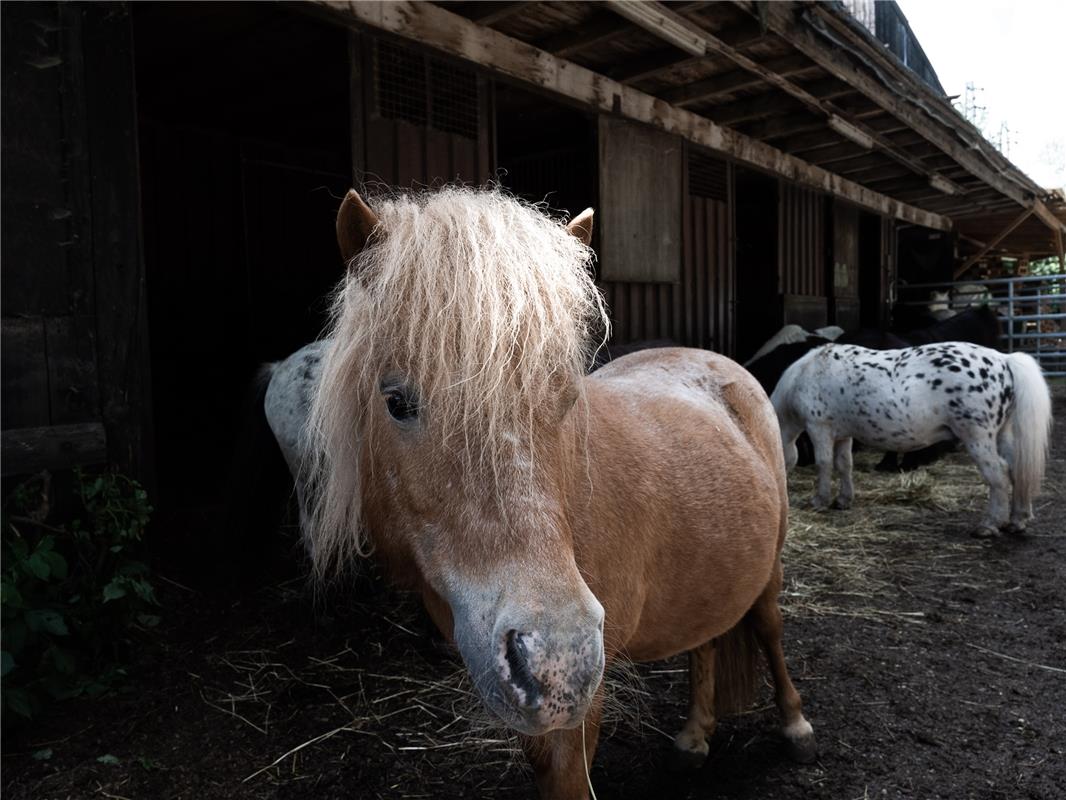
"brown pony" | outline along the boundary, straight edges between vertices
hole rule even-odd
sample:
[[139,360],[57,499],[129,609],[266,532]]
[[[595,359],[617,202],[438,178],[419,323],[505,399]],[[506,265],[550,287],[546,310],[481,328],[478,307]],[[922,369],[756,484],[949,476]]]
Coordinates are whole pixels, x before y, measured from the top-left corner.
[[688,720],[674,743],[684,761],[702,763],[718,714],[752,700],[758,642],[768,659],[785,732],[795,757],[814,758],[814,735],[784,665],[778,601],[788,501],[779,426],[765,393],[744,369],[720,355],[677,347],[627,355],[585,377],[595,337],[607,330],[604,306],[589,271],[592,210],[564,225],[497,190],[449,189],[383,200],[372,211],[354,190],[346,195],[337,220],[339,244],[351,267],[336,299],[332,338],[310,423],[319,456],[309,476],[317,490],[309,542],[316,568],[322,576],[372,546],[400,579],[418,590],[439,629],[455,643],[487,708],[521,735],[543,797],[582,798],[588,794],[587,772],[598,738],[604,664],[614,659],[655,660],[690,652],[691,702]]

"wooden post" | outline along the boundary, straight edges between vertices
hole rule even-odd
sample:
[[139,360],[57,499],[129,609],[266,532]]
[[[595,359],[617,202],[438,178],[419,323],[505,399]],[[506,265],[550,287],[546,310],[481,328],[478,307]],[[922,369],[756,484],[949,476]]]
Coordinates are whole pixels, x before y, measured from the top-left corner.
[[957,281],[970,267],[984,256],[1001,242],[1023,222],[1034,213],[1034,209],[1030,207],[1025,209],[996,236],[992,240],[976,253],[970,257],[954,272],[953,277]]
[[139,157],[132,33],[129,6],[119,3],[97,3],[78,6],[81,17],[81,59],[71,67],[81,72],[85,95],[84,139],[91,159],[90,204],[93,250],[92,255],[96,284],[97,350],[100,402],[107,443],[108,462],[141,481],[150,491],[154,485],[154,458],[145,279],[141,234]]

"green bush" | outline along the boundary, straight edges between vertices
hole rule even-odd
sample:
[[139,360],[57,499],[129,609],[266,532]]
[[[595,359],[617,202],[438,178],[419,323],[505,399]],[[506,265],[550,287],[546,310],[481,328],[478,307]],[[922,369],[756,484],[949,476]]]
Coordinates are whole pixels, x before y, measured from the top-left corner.
[[131,643],[145,630],[158,624],[157,601],[146,564],[141,559],[143,534],[152,510],[145,491],[134,481],[117,473],[91,474],[75,472],[75,501],[71,521],[48,525],[48,475],[42,475],[18,487],[4,503],[2,523],[2,573],[0,577],[0,603],[2,607],[2,648],[0,654],[5,725],[16,716],[30,719],[49,702],[84,694],[100,694],[121,679]]

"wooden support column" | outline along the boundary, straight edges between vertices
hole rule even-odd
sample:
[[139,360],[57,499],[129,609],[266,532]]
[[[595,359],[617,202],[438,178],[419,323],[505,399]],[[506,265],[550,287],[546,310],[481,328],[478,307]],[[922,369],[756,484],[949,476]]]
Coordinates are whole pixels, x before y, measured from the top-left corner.
[[154,482],[154,463],[146,288],[141,235],[138,135],[130,6],[120,3],[94,3],[75,6],[80,32],[80,61],[72,66],[83,78],[86,114],[83,134],[91,157],[90,204],[97,315],[97,357],[101,411],[106,434],[108,462],[141,481],[151,492]]
[[994,248],[1013,231],[1034,213],[1033,208],[1027,208],[1013,220],[995,237],[975,254],[967,259],[953,274],[953,278],[957,280],[974,264],[987,254],[990,250]]

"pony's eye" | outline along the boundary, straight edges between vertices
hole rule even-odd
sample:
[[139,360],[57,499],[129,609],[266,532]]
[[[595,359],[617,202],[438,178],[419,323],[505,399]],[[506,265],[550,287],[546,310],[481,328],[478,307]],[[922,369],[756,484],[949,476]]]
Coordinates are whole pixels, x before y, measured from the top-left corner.
[[397,421],[407,421],[416,418],[418,414],[418,410],[417,403],[415,402],[403,392],[397,390],[387,391],[385,396],[387,409],[390,415]]

